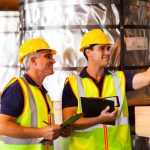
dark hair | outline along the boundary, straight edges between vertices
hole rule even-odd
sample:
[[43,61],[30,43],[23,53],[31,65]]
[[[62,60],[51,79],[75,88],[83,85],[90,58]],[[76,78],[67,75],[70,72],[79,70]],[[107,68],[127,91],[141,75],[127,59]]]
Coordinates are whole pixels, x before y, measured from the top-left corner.
[[94,46],[98,44],[93,44],[88,47],[84,48],[83,53],[86,59],[88,60],[88,58],[85,52],[87,48],[88,50],[89,48],[92,52],[94,47]]

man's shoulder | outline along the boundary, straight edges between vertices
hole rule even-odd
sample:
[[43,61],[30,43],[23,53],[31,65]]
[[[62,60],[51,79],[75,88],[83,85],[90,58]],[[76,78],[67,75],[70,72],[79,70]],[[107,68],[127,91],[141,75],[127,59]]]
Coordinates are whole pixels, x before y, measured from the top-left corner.
[[74,80],[75,80],[75,75],[71,75],[67,77],[65,81],[65,85],[66,84]]
[[23,109],[24,103],[24,95],[21,87],[18,81],[19,80],[15,80],[15,81],[8,85],[4,90],[2,94],[1,101],[1,113],[4,114],[11,116],[12,116],[16,117],[20,115]]
[[125,75],[124,71],[116,70],[118,71],[115,71],[117,74],[125,76],[123,75]]
[[16,79],[10,86],[9,84],[9,88],[15,88],[20,87],[19,81]]
[[116,70],[106,70],[105,73],[107,75],[111,75],[115,74],[120,75],[124,75],[124,71]]
[[16,79],[12,79],[14,80],[13,83],[11,79],[10,83],[11,81],[12,83],[6,86],[3,91],[2,93],[2,97],[7,93],[9,92],[10,93],[18,92],[21,91],[21,87],[17,79],[16,77]]

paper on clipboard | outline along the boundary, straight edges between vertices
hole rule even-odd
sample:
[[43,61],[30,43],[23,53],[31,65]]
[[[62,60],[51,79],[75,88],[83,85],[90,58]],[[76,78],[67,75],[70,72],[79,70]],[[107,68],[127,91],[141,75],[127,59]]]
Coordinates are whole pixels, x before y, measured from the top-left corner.
[[84,115],[81,113],[79,114],[75,114],[69,117],[65,120],[64,121],[61,125],[61,126],[65,127],[73,124]]
[[119,107],[120,105],[118,96],[113,96],[111,97],[106,97],[103,99],[114,101],[114,105],[115,107]]

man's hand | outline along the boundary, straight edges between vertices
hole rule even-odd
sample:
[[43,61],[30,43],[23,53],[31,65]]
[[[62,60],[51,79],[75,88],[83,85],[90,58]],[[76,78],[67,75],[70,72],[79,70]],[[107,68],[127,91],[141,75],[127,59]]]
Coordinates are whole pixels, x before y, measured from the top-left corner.
[[53,140],[57,139],[60,135],[61,131],[61,129],[60,125],[54,124],[53,125],[49,125],[45,127],[41,128],[42,132],[42,137],[44,137],[44,138],[49,140]]
[[66,137],[71,136],[72,130],[73,132],[73,127],[71,126],[65,126],[67,127],[62,127],[61,130],[61,135],[62,137]]
[[115,120],[117,116],[118,110],[114,110],[114,111],[110,113],[109,111],[110,107],[108,105],[101,113],[98,117],[99,122],[100,124],[105,123],[112,121],[114,121]]

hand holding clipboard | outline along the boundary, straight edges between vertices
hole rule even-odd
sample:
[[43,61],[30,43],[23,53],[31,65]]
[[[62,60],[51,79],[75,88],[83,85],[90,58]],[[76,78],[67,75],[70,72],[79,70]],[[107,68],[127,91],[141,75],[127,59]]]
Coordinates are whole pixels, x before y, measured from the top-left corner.
[[[119,107],[119,101],[117,96],[112,96],[114,97],[99,98],[87,97],[89,98],[85,97],[81,97],[82,111],[84,115],[82,116],[86,118],[98,117],[101,113],[102,111],[106,109],[107,106],[109,106],[109,108],[108,112],[110,113],[114,111],[115,109],[115,107]],[[108,124],[113,125],[115,124],[115,121],[111,122],[113,121],[109,122]]]

